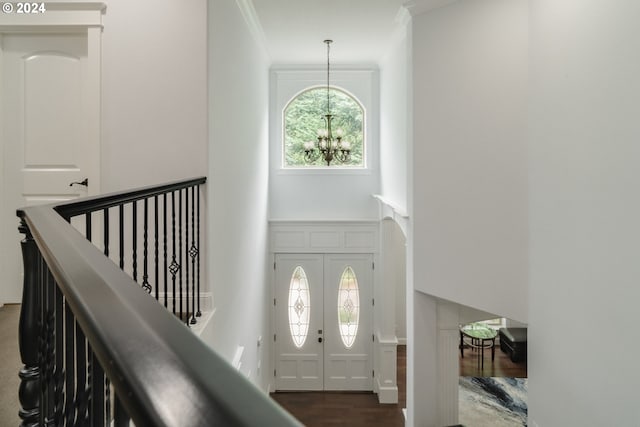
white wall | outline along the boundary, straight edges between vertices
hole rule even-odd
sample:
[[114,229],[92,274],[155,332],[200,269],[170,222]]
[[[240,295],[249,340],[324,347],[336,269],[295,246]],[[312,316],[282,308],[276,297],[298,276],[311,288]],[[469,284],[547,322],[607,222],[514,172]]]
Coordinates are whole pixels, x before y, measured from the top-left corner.
[[640,236],[640,167],[640,122],[638,118],[640,91],[640,30],[638,23],[640,3],[634,1],[564,0],[541,0],[531,3],[531,25],[530,206],[531,240],[530,261],[529,384],[529,425],[543,427],[563,425],[597,426],[640,425],[637,385],[640,379],[637,363],[639,350],[637,321],[640,296],[640,264],[638,260]]
[[102,74],[103,78],[102,91],[103,108],[101,164],[102,193],[189,177],[207,175],[207,89],[206,61],[207,25],[206,16],[207,4],[205,0],[190,1],[188,6],[178,1],[159,2],[152,0],[108,0],[104,17]]
[[[238,347],[243,346],[242,369],[257,384],[266,387],[268,366],[269,344],[269,273],[267,257],[268,147],[268,72],[269,62],[260,44],[254,40],[236,2],[213,0],[209,4],[209,118],[210,128],[208,200],[209,251],[210,279],[213,290],[215,312],[210,338],[213,347],[231,362]],[[259,336],[263,341],[263,347],[257,348]]]
[[379,193],[378,127],[378,73],[376,69],[371,68],[331,67],[331,84],[344,89],[356,97],[365,108],[365,137],[368,141],[366,152],[368,170],[329,169],[301,170],[281,169],[282,155],[281,149],[282,133],[282,112],[290,100],[303,90],[311,86],[326,84],[326,68],[299,67],[275,68],[271,73],[271,146],[270,161],[271,165],[269,194],[270,202],[270,218],[276,220],[357,220],[376,219],[378,213],[377,202],[370,196]]
[[409,106],[408,93],[408,51],[406,28],[402,27],[396,35],[396,40],[389,52],[381,62],[380,71],[380,167],[381,195],[407,212],[407,160],[408,118],[407,114]]
[[527,0],[463,0],[413,18],[413,157],[413,239],[415,289],[445,299],[522,321],[527,320],[527,171],[526,148],[527,26]]

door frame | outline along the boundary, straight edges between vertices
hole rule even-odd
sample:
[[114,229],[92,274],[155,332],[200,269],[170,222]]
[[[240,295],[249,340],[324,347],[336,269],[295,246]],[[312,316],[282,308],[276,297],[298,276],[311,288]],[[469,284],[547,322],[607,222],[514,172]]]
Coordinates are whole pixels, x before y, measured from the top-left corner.
[[[273,311],[274,327],[274,342],[275,390],[280,391],[374,391],[374,378],[372,374],[374,370],[373,322],[374,316],[373,303],[373,254],[369,253],[302,254],[276,253],[275,260],[274,307]],[[297,266],[302,267],[308,279],[311,307],[311,316],[307,336],[302,348],[294,350],[290,337],[288,309],[288,294],[290,289],[291,277]],[[339,283],[347,267],[353,268],[358,284],[359,317],[358,328],[352,348],[345,348],[339,331],[338,308]],[[320,361],[321,367],[314,372],[321,372],[319,376],[310,377],[312,371],[301,374],[303,367],[302,361]],[[298,374],[294,377],[283,378],[283,362],[289,364],[296,362]],[[304,386],[300,381],[309,383]]]
[[[5,13],[0,13],[0,73],[2,73],[3,50],[3,39],[6,34],[86,34],[87,40],[87,78],[90,91],[87,95],[89,101],[84,109],[87,119],[87,142],[95,146],[92,157],[88,162],[86,175],[91,184],[88,189],[88,196],[99,194],[101,186],[100,160],[101,144],[101,71],[102,43],[101,39],[103,27],[102,17],[106,11],[106,3],[98,2],[67,2],[63,3],[44,3],[47,11],[40,13],[27,14]],[[3,137],[4,131],[3,114],[0,114],[0,201],[6,200],[6,186],[13,183],[6,182],[4,164],[5,141]],[[5,271],[5,252],[10,244],[0,246],[0,268]],[[15,221],[17,231],[18,224],[16,217],[6,218],[4,212],[0,210],[0,224],[9,221]],[[19,302],[17,301],[6,301],[6,296],[0,292],[0,307],[6,302]],[[18,236],[16,231],[16,251],[18,246]]]
[[[379,274],[379,250],[380,240],[379,221],[375,220],[333,221],[304,221],[270,220],[270,253],[273,264],[271,276],[271,296],[273,301],[276,294],[276,254],[368,254],[372,255],[374,266],[373,276],[371,285],[373,296],[380,280]],[[372,311],[372,323],[373,333],[376,338],[372,348],[371,359],[372,367],[375,371],[373,381],[373,392],[378,393],[376,377],[378,360],[378,333],[376,307]],[[276,344],[271,340],[270,363],[271,372],[275,371],[276,359]],[[271,335],[276,334],[276,307],[272,306],[271,315]],[[275,377],[270,375],[269,391],[275,390]]]

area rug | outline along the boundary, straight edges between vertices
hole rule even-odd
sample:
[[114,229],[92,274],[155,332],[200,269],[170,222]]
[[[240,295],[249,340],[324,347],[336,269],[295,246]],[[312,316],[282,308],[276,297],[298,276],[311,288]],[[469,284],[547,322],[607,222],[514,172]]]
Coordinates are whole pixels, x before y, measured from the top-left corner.
[[459,377],[459,423],[467,427],[518,427],[527,425],[527,378]]

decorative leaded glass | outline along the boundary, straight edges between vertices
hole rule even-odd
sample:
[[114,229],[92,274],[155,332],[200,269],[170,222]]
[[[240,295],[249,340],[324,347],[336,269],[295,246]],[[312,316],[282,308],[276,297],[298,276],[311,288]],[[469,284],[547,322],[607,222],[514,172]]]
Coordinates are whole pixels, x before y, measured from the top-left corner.
[[356,275],[351,267],[347,266],[342,274],[339,285],[337,307],[338,305],[338,322],[340,334],[343,342],[347,348],[351,348],[355,340],[357,333],[359,321],[359,290]]
[[299,265],[294,271],[290,282],[288,304],[289,326],[294,345],[298,348],[302,347],[308,335],[310,315],[310,297],[308,281],[303,268]]

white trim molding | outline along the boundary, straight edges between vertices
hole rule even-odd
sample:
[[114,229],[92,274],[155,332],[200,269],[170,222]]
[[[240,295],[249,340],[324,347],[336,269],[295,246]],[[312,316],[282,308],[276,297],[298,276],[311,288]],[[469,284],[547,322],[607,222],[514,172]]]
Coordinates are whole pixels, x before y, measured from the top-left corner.
[[376,355],[377,368],[375,373],[374,390],[378,395],[379,404],[398,404],[397,369],[397,349],[398,341],[396,337],[383,337],[378,333],[376,339],[375,349]]
[[45,3],[46,11],[41,13],[20,14],[16,13],[4,13],[0,14],[0,32],[42,32],[55,31],[55,32],[76,30],[83,31],[91,27],[103,28],[102,17],[106,10],[106,5],[101,2],[67,2],[55,3],[49,2]]
[[379,241],[378,221],[270,221],[270,231],[271,253],[378,253]]
[[267,59],[271,62],[271,57],[268,50],[267,45],[266,37],[254,6],[252,0],[236,0],[236,3],[247,25],[249,31],[256,42],[259,45]]
[[459,0],[411,0],[404,3],[403,6],[412,15],[410,16],[415,16],[430,12],[435,9],[443,7],[456,2]]
[[386,218],[390,218],[398,224],[404,233],[405,238],[407,237],[409,221],[409,216],[405,209],[381,195],[373,194],[372,197],[378,201],[380,209],[379,214],[379,219],[382,220]]

